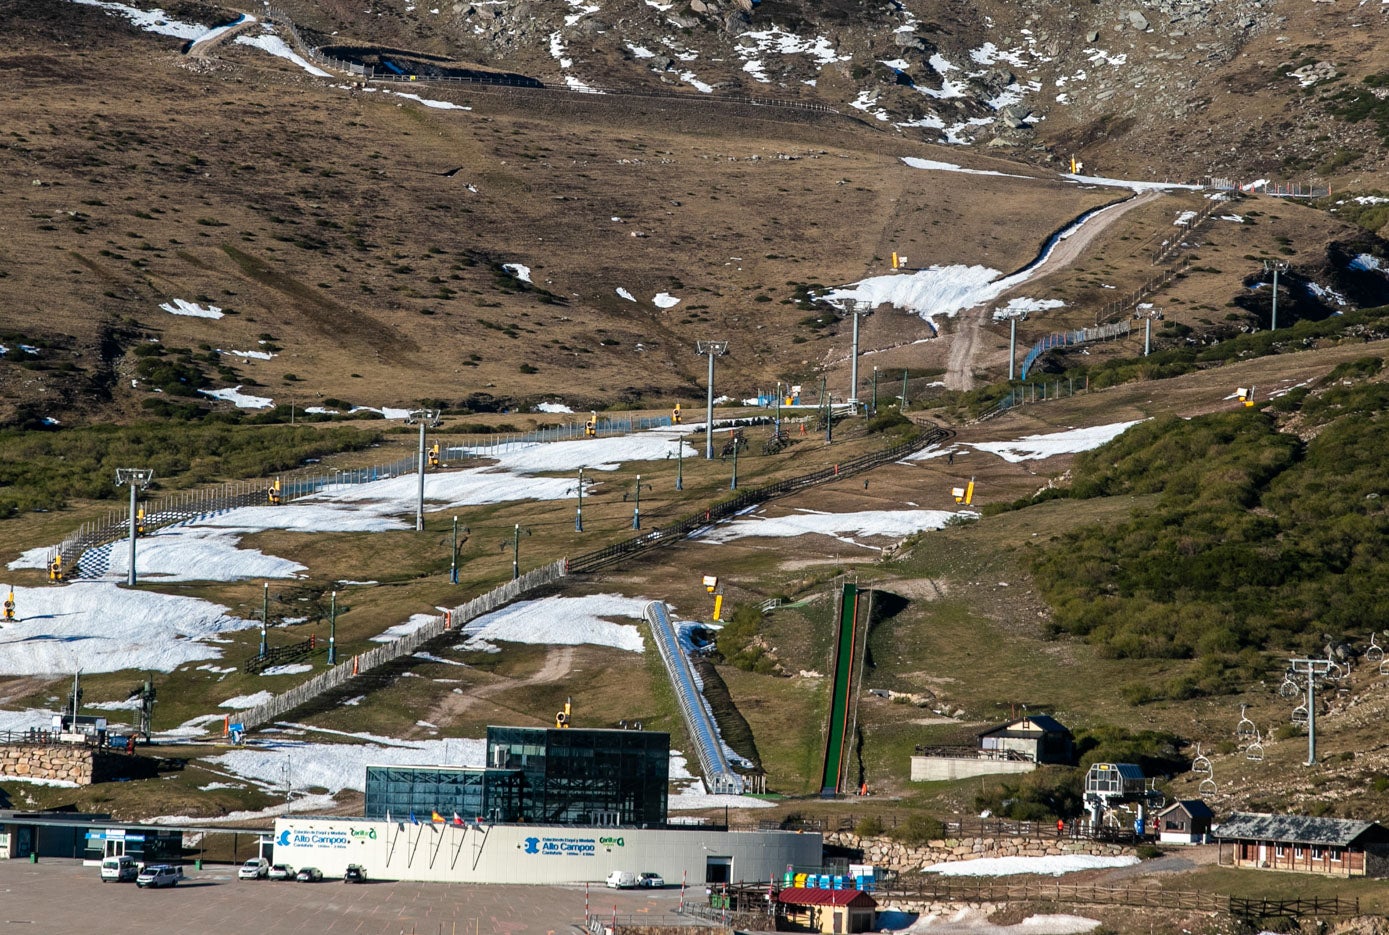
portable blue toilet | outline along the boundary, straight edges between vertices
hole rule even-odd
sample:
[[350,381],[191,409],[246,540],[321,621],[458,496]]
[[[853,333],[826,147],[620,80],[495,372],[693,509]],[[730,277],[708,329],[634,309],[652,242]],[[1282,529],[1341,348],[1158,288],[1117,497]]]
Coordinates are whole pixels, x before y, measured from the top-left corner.
[[1146,824],[1144,818],[1137,818],[1134,823],[1135,834],[1141,837],[1145,835]]
[[844,890],[844,877],[841,875],[835,875],[833,878],[833,890]]

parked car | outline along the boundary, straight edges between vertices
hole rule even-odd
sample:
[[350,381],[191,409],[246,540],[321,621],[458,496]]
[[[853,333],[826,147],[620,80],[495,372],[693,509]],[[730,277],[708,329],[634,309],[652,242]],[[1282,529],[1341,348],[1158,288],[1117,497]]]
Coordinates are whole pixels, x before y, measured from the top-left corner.
[[659,874],[652,872],[643,872],[639,875],[637,886],[641,888],[665,888],[665,881]]
[[253,880],[266,878],[270,868],[269,862],[263,858],[254,858],[246,861],[238,870],[238,879]]
[[295,875],[295,871],[293,867],[287,864],[278,863],[271,866],[267,872],[267,879],[277,881],[292,880]]
[[322,872],[318,868],[312,867],[302,867],[295,876],[295,879],[300,882],[318,882],[322,880],[323,876]]
[[638,880],[637,875],[631,871],[615,870],[610,872],[606,880],[606,887],[615,889],[632,888],[637,886]]
[[133,858],[126,856],[106,857],[101,864],[100,876],[103,881],[116,882],[126,882],[135,881],[139,874],[139,869]]
[[175,886],[182,877],[182,868],[166,865],[148,865],[140,872],[136,879],[137,887],[144,888],[148,887],[152,888],[169,887]]
[[366,882],[367,876],[365,869],[359,865],[355,864],[349,864],[346,869],[343,878],[344,882],[351,883],[362,883]]

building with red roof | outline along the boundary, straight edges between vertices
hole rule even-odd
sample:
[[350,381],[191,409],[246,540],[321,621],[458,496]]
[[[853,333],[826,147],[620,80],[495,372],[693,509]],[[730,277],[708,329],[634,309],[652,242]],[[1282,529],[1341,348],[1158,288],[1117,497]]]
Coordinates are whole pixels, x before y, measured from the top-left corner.
[[798,930],[840,934],[874,931],[876,901],[869,893],[855,889],[830,890],[793,887],[782,889],[777,895],[777,901],[785,907],[787,923]]

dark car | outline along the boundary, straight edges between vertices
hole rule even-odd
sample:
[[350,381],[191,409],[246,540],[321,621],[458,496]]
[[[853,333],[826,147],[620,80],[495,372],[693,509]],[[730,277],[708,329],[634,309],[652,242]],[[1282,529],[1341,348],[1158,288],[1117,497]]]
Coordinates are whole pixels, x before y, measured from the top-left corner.
[[323,874],[317,867],[304,867],[299,870],[295,876],[295,880],[301,882],[318,882],[322,880]]
[[344,882],[351,883],[362,883],[366,881],[367,877],[366,871],[360,865],[354,864],[349,864],[346,869],[343,878]]

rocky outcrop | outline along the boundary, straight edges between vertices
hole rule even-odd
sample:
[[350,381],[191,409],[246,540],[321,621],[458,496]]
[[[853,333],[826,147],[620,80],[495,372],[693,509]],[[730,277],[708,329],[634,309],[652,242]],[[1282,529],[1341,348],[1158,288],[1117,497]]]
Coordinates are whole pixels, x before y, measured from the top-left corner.
[[78,744],[10,744],[0,746],[0,777],[17,777],[32,780],[54,781],[86,785],[153,772],[145,758],[120,755]]
[[1036,857],[1080,854],[1106,856],[1135,854],[1133,847],[1082,839],[1037,837],[1010,837],[1002,836],[940,839],[920,846],[910,846],[885,836],[861,837],[851,832],[834,832],[825,835],[825,844],[861,851],[863,855],[862,862],[902,873],[918,871],[925,866],[936,863],[997,857]]

